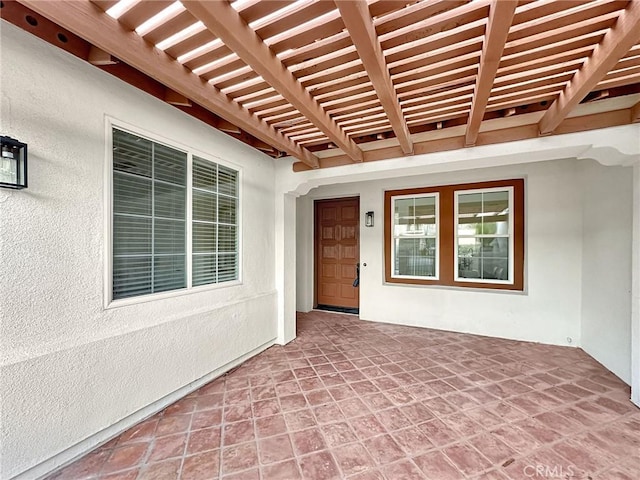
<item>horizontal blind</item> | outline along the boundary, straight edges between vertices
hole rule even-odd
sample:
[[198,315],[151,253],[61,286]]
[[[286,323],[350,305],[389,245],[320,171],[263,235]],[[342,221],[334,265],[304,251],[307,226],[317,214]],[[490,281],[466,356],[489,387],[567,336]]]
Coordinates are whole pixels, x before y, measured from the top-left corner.
[[113,128],[113,299],[124,298],[186,287],[186,194],[187,154],[138,136]]
[[197,157],[193,157],[193,193],[192,198],[193,226],[192,247],[193,251],[192,278],[193,286],[238,280],[238,220],[237,216],[238,204],[238,172],[234,170]]

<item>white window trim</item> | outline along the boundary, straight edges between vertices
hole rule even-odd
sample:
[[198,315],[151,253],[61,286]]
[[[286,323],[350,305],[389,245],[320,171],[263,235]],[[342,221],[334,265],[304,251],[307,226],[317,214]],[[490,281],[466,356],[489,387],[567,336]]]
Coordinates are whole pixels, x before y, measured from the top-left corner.
[[[515,280],[514,275],[514,234],[513,230],[514,226],[514,186],[506,186],[504,187],[495,187],[483,189],[454,190],[454,281],[459,282],[465,282],[483,284],[513,285]],[[458,238],[459,196],[468,194],[497,192],[508,190],[509,214],[508,232],[509,244],[509,262],[508,266],[509,280],[482,279],[480,278],[466,278],[458,276]],[[479,238],[488,237],[495,238],[497,235],[477,235],[472,237],[464,237],[467,238]],[[502,239],[506,236],[502,234]]]
[[[108,309],[143,303],[242,285],[243,281],[243,184],[243,170],[241,166],[216,156],[208,154],[174,140],[162,136],[108,116],[105,116],[105,149],[104,194],[103,198],[105,253],[103,284],[104,285],[103,308]],[[186,250],[187,262],[186,270],[187,284],[185,288],[113,300],[113,206],[112,202],[113,186],[113,136],[111,131],[115,128],[130,133],[187,153],[187,194],[186,201],[188,206],[185,219],[186,224],[187,246]],[[197,286],[192,286],[192,212],[192,185],[193,155],[232,169],[238,172],[238,193],[236,214],[238,221],[237,225],[238,245],[238,280]]]
[[[440,196],[439,192],[424,193],[401,195],[391,197],[391,207],[390,209],[392,217],[390,233],[391,237],[391,277],[401,279],[431,280],[435,281],[439,280],[440,266]],[[395,204],[396,200],[410,198],[426,198],[431,197],[435,198],[435,205],[436,235],[435,276],[398,275],[394,273],[395,259],[395,242],[396,238],[394,232],[395,228]],[[430,236],[416,236],[416,238],[434,238]]]

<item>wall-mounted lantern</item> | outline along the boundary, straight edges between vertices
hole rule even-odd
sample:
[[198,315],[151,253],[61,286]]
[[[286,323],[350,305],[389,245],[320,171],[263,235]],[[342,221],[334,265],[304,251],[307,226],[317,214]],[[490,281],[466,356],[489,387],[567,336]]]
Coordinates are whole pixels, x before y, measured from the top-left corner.
[[372,211],[368,211],[370,212],[366,212],[365,217],[365,227],[373,227],[374,225],[374,212]]
[[18,141],[6,136],[0,136],[1,151],[0,162],[0,187],[16,189],[22,189],[27,187],[27,144]]

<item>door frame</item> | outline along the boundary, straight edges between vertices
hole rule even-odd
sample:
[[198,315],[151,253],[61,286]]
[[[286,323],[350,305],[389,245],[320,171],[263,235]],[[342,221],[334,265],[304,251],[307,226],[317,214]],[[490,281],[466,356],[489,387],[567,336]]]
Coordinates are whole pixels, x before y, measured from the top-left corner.
[[[358,206],[358,228],[356,232],[358,243],[358,259],[360,259],[360,195],[350,195],[344,197],[326,198],[314,199],[313,202],[313,307],[315,310],[318,306],[318,288],[319,284],[318,277],[320,273],[319,270],[319,241],[318,237],[320,231],[318,223],[319,221],[318,212],[319,204],[336,201],[349,200],[357,200]],[[358,309],[360,306],[360,296],[358,293]]]

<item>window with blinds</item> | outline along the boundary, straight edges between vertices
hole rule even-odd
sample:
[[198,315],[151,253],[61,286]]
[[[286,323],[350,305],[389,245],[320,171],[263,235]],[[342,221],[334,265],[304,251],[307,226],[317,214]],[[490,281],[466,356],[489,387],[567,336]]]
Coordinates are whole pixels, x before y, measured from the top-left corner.
[[[236,280],[239,276],[238,219],[238,172],[230,168],[113,127],[113,142],[112,253],[112,296],[113,300]],[[191,165],[192,179],[188,174]]]
[[229,281],[238,279],[237,199],[237,172],[228,168],[193,156],[193,234],[192,239],[193,259],[192,282],[194,286]]

